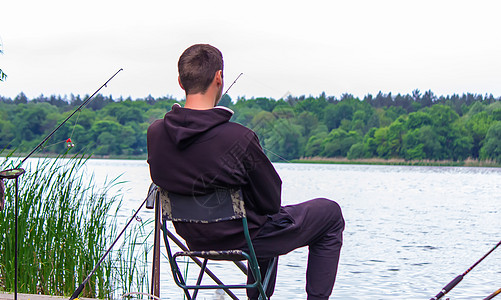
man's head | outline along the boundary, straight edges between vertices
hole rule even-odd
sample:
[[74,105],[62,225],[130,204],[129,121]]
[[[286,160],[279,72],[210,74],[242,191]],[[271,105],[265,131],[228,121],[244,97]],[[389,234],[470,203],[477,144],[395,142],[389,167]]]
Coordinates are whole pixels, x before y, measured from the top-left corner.
[[180,83],[187,94],[205,93],[210,85],[213,81],[217,72],[221,71],[221,76],[222,78],[223,62],[222,53],[216,48],[207,44],[196,44],[186,49],[181,56],[178,62],[179,79]]

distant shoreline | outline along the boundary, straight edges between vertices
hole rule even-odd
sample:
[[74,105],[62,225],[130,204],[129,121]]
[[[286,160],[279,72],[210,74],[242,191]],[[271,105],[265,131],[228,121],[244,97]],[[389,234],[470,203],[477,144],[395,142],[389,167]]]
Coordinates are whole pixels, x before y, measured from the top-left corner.
[[501,164],[489,160],[485,161],[470,159],[463,161],[441,160],[440,161],[426,160],[415,160],[393,159],[372,158],[351,160],[342,157],[336,158],[313,157],[311,158],[305,158],[290,160],[290,162],[295,163],[331,164],[347,164],[370,165],[392,165],[415,166],[440,166],[463,167],[485,167],[500,168]]
[[[323,164],[342,164],[365,165],[390,165],[413,166],[422,166],[467,167],[478,167],[501,168],[501,164],[490,160],[484,161],[472,159],[468,159],[464,161],[440,160],[441,161],[425,160],[407,160],[394,158],[390,159],[374,158],[349,160],[349,159],[341,157],[334,158],[320,157],[307,157],[303,158],[289,160],[283,163],[300,163]],[[120,159],[127,160],[147,160],[147,154],[142,155],[92,155],[89,159],[107,159],[116,160]],[[61,156],[53,153],[44,153],[42,154],[36,154],[32,157],[44,157],[53,158]],[[14,157],[25,157],[27,154],[15,154]],[[67,157],[73,156],[75,154],[68,154]],[[279,163],[281,161],[275,161],[275,163]]]

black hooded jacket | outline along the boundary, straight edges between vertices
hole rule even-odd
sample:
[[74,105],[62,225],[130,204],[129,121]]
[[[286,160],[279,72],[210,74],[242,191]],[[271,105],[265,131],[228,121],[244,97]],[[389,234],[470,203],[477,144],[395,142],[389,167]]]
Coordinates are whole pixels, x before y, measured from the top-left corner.
[[[234,112],[222,106],[207,110],[195,110],[184,108],[176,104],[165,116],[163,120],[155,120],[148,129],[147,137],[148,157],[151,178],[155,184],[171,192],[187,195],[209,193],[220,187],[240,187],[243,193],[251,235],[254,236],[267,219],[266,215],[278,213],[281,203],[281,180],[273,166],[264,153],[254,132],[246,127],[229,121]],[[197,224],[175,223],[176,231],[185,239],[192,250],[241,248],[245,243],[240,220],[206,224]]]

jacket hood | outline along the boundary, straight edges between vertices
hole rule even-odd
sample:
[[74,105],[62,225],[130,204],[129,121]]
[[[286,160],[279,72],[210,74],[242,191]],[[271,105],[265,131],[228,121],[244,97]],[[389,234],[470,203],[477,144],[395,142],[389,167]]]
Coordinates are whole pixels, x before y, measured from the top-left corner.
[[200,136],[214,127],[229,121],[233,114],[231,109],[221,106],[217,106],[211,109],[205,110],[196,110],[183,108],[178,104],[174,104],[171,111],[167,113],[164,118],[164,126],[171,140],[181,149],[185,148],[197,140]]

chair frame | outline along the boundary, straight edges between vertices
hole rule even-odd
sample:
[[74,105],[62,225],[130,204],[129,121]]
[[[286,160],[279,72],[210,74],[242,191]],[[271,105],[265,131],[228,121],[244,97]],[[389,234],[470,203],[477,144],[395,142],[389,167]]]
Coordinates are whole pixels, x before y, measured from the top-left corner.
[[[165,191],[157,186],[155,198],[157,205],[162,207],[162,226],[163,236],[169,262],[175,283],[184,290],[187,300],[196,300],[199,290],[204,289],[222,289],[233,299],[238,299],[231,291],[231,289],[238,289],[257,288],[259,292],[259,300],[265,300],[269,299],[265,292],[271,278],[273,268],[276,263],[277,258],[272,259],[267,269],[264,279],[262,278],[257,258],[249,232],[247,219],[241,190],[218,190],[212,194],[200,196],[185,196],[172,193]],[[240,219],[242,222],[243,230],[248,249],[248,252],[242,250],[206,251],[191,251],[186,247],[182,247],[179,240],[169,231],[167,227],[168,221],[183,222],[202,223],[223,221],[230,219]],[[226,215],[222,218],[218,217],[208,217],[196,218],[176,215],[176,208],[172,204],[174,200],[201,201],[216,196],[220,198],[222,194],[227,200],[231,199],[233,206],[233,211],[231,216]],[[216,260],[233,261],[246,275],[247,271],[242,261],[248,261],[248,266],[256,282],[243,284],[235,284],[227,285],[223,283],[206,267],[209,260]],[[176,259],[179,257],[189,257],[197,263],[200,267],[200,271],[196,283],[188,285],[186,279],[182,274]],[[169,238],[183,250],[173,254],[169,243]],[[205,273],[212,278],[216,284],[201,284]],[[189,290],[193,290],[192,294]]]

